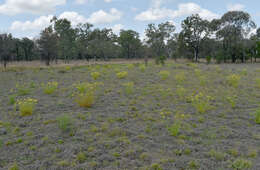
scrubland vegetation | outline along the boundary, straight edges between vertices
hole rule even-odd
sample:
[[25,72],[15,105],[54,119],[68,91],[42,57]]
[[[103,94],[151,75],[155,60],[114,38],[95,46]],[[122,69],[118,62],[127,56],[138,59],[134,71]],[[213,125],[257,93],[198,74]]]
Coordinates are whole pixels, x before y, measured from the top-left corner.
[[146,64],[110,64],[100,65],[33,68],[10,67],[0,73],[0,169],[103,169],[132,169],[144,170],[185,169],[228,169],[233,170],[260,169],[260,110],[260,90],[259,86],[260,72],[258,64],[211,65],[185,62],[180,64],[171,60],[162,65],[157,65],[152,62]]

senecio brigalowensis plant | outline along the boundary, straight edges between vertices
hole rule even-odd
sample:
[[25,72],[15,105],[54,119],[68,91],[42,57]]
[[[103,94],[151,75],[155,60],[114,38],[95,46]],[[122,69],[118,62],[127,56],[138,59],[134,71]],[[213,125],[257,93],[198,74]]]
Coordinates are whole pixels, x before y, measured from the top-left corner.
[[28,116],[32,115],[35,108],[35,105],[39,102],[36,99],[28,98],[24,99],[21,99],[17,101],[17,102],[21,116]]

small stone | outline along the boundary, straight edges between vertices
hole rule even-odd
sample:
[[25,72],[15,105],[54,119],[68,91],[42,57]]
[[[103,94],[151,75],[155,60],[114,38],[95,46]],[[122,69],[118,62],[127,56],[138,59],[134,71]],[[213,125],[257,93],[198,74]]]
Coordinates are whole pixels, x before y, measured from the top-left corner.
[[0,128],[0,135],[6,135],[7,133],[6,129],[4,128]]

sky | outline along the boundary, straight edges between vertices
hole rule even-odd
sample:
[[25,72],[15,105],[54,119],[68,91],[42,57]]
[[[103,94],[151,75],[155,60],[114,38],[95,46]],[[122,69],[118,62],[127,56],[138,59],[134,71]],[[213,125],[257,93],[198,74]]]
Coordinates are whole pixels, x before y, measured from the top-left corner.
[[80,23],[92,23],[95,28],[112,28],[114,32],[118,34],[121,29],[131,29],[139,32],[141,37],[144,37],[144,31],[149,23],[153,23],[157,24],[168,21],[173,23],[176,27],[176,32],[181,31],[181,22],[189,15],[197,13],[203,18],[209,20],[220,17],[228,11],[237,10],[243,10],[249,13],[258,26],[260,27],[260,10],[259,12],[260,0],[217,0],[212,1],[208,0],[0,0],[0,33],[11,33],[16,37],[20,38],[25,37],[33,38],[39,36],[40,31],[42,30],[50,24],[50,20],[53,16],[57,16],[59,18],[66,18],[71,21],[73,27]]

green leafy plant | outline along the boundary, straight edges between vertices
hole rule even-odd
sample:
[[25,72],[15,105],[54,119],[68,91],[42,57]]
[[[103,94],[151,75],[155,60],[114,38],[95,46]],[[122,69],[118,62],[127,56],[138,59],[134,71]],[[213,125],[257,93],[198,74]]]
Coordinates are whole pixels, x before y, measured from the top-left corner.
[[241,77],[239,75],[233,74],[227,77],[227,81],[228,85],[233,87],[236,88],[238,87]]
[[20,111],[20,115],[23,116],[28,116],[32,115],[33,112],[38,101],[35,99],[29,98],[25,98],[27,99],[21,99],[17,101],[18,106]]
[[72,130],[73,126],[73,122],[71,116],[67,115],[61,115],[63,116],[59,116],[57,119],[58,127],[64,132],[70,132]]
[[120,72],[119,72],[115,75],[117,75],[117,78],[122,79],[126,78],[128,76],[128,72],[124,71]]
[[209,55],[207,56],[206,57],[207,64],[210,64],[212,59],[212,56]]
[[98,80],[96,79],[100,78],[101,74],[98,72],[92,72],[91,75],[94,80]]
[[242,170],[251,169],[252,167],[252,162],[250,160],[246,160],[241,158],[240,158],[236,159],[236,160],[232,162],[231,167],[232,168],[235,170]]
[[260,109],[258,109],[255,113],[255,122],[258,124],[260,124]]
[[177,121],[169,127],[168,126],[168,130],[171,136],[177,136],[179,134],[181,126],[181,122],[179,121]]
[[43,85],[43,90],[45,94],[50,94],[48,95],[52,94],[57,90],[58,86],[58,82],[54,81],[55,82],[48,82],[47,84]]
[[200,93],[197,94],[191,97],[192,105],[196,108],[197,112],[202,114],[209,110],[210,108],[210,100],[213,99],[209,96],[207,96],[200,92]]
[[167,57],[165,56],[159,56],[155,58],[155,62],[157,65],[162,64],[160,65],[164,65],[166,60],[167,60]]
[[164,71],[160,71],[159,74],[160,78],[163,80],[169,79],[167,78],[170,76],[170,72],[168,71],[162,70]]
[[128,95],[132,94],[134,90],[134,83],[132,82],[127,82],[129,83],[125,83],[123,84],[125,93]]
[[236,106],[236,98],[238,97],[234,96],[229,96],[226,98],[228,103],[230,104],[232,108],[235,108]]

